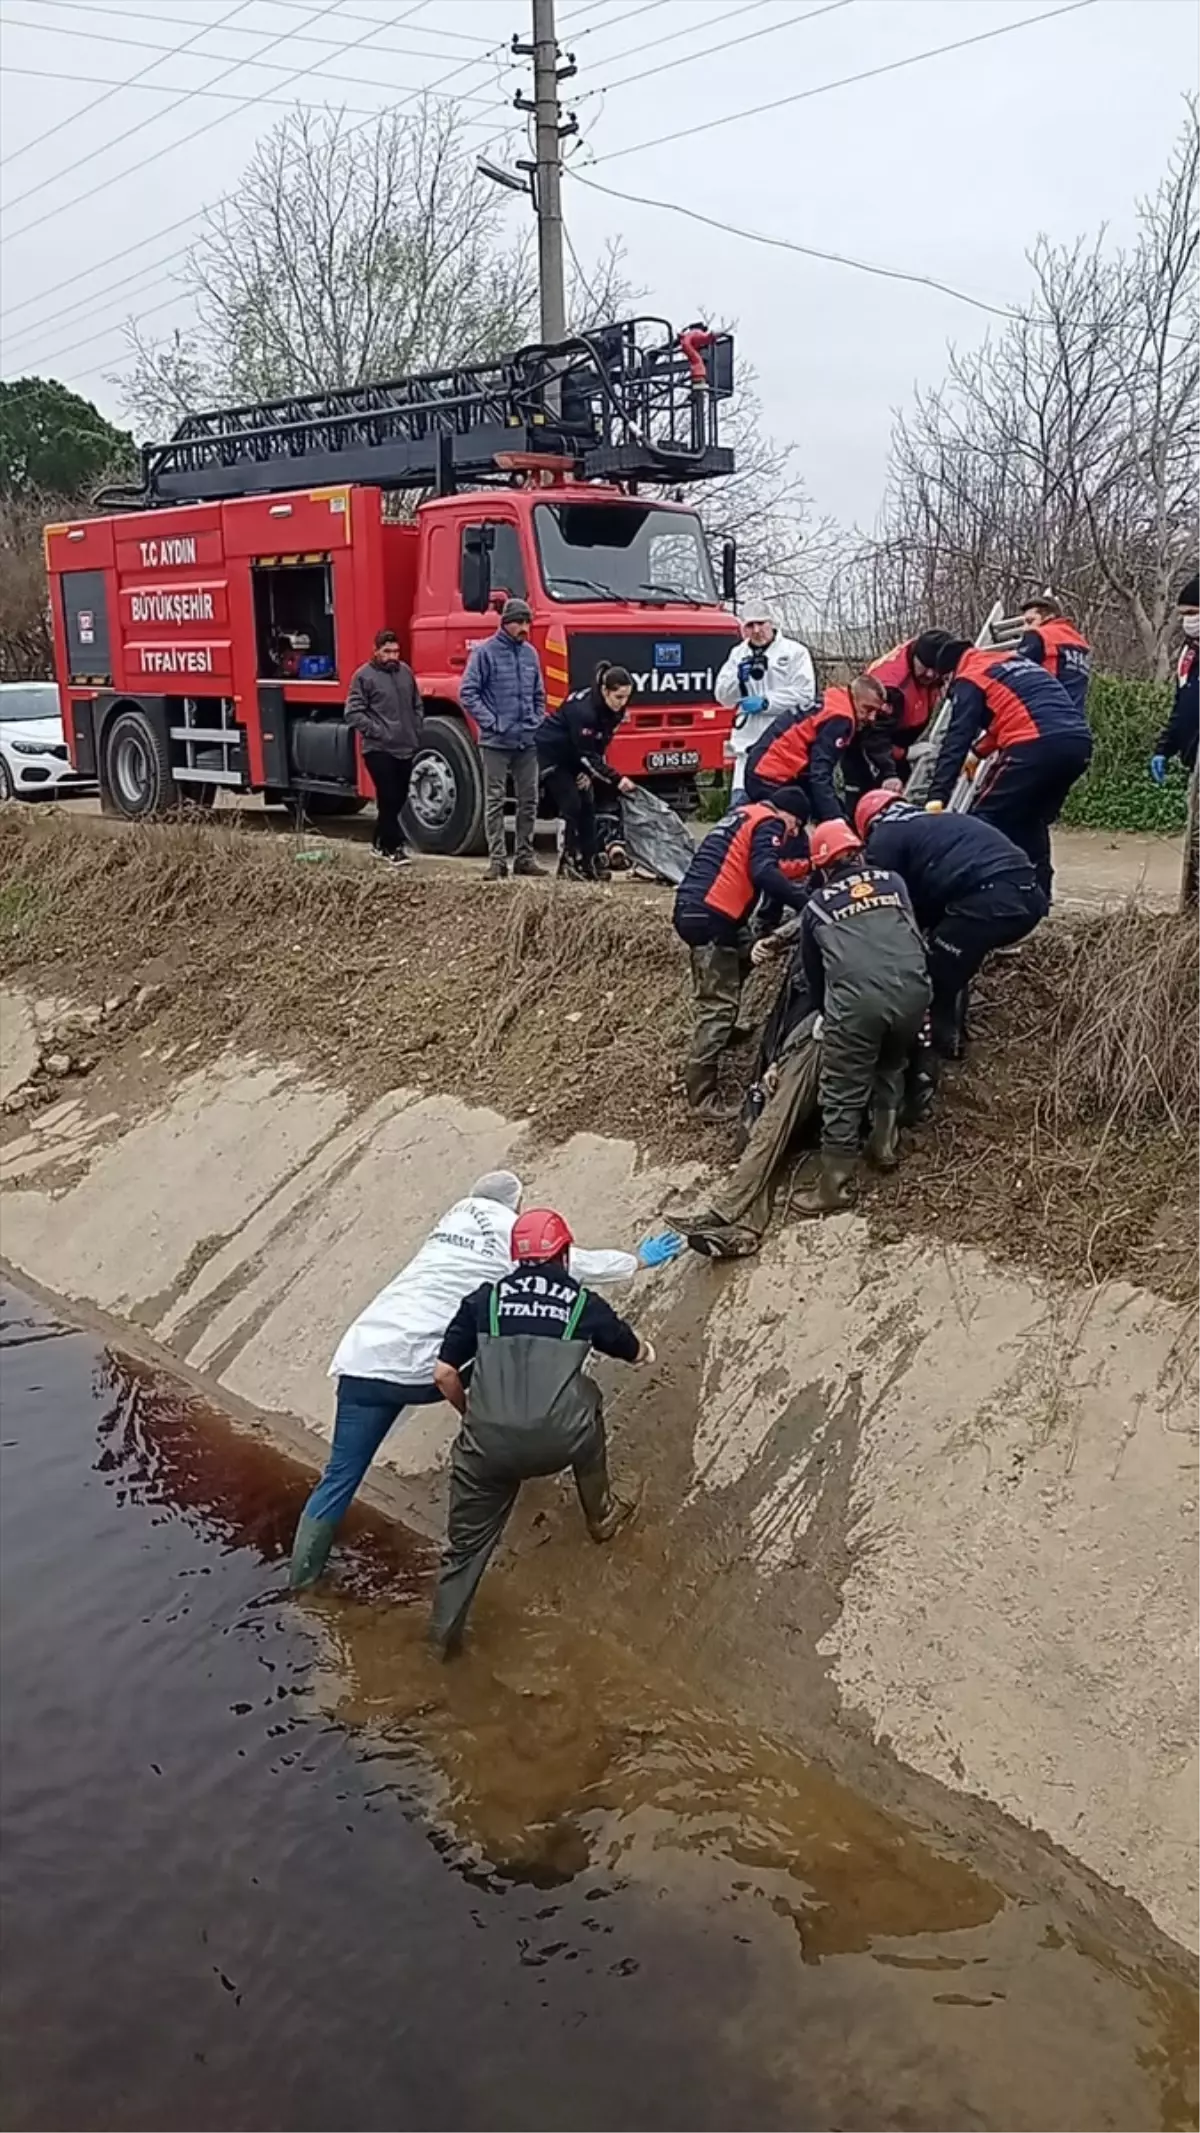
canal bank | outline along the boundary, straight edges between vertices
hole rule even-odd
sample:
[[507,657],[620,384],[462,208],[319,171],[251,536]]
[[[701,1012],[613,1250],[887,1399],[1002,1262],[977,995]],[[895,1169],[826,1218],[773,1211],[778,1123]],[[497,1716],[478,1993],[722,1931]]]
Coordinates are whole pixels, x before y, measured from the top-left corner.
[[442,1668],[422,1646],[426,1569],[420,1546],[368,1510],[354,1514],[331,1591],[296,1603],[285,1594],[286,1546],[305,1473],[172,1380],[9,1290],[0,1305],[4,1424],[0,1541],[6,1958],[0,1978],[4,2124],[20,2128],[759,2127],[1177,2128],[1195,2123],[1194,1999],[1174,1964],[1134,1957],[1102,1910],[1013,1889],[842,1786],[783,1739],[700,1702],[658,1653],[521,1608],[509,1579],[469,1663]]

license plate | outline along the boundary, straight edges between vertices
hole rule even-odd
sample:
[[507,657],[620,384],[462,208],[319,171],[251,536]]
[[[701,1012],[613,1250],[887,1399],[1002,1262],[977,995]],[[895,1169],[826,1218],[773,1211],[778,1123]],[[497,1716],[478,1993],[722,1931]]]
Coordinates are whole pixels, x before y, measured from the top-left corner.
[[643,760],[646,771],[688,771],[700,768],[701,758],[699,751],[666,749],[648,753]]

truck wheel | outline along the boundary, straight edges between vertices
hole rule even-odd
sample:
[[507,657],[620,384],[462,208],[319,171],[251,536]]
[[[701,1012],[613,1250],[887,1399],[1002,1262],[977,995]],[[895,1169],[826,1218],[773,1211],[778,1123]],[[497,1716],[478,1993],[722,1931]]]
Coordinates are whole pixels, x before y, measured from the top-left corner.
[[104,809],[130,819],[142,819],[169,811],[178,801],[178,792],[173,779],[167,737],[143,710],[130,707],[117,713],[106,727],[102,743],[101,790]]
[[424,721],[421,744],[414,761],[408,802],[404,812],[404,826],[417,850],[446,856],[480,853],[483,849],[483,777],[479,755],[466,729],[454,719],[433,715]]

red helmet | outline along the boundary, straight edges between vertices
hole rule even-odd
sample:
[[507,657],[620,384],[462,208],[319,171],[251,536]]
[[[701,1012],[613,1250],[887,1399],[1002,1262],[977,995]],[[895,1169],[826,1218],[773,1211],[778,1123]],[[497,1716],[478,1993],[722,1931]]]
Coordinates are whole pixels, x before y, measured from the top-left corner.
[[514,1225],[511,1240],[512,1257],[519,1262],[556,1260],[566,1256],[574,1240],[566,1221],[554,1210],[539,1208],[522,1212]]
[[902,797],[899,793],[878,789],[867,792],[859,801],[855,809],[854,826],[860,839],[865,839],[869,827],[884,810]]
[[847,857],[862,850],[861,840],[844,820],[838,819],[821,823],[810,828],[808,836],[811,865],[818,869],[828,867],[840,858]]

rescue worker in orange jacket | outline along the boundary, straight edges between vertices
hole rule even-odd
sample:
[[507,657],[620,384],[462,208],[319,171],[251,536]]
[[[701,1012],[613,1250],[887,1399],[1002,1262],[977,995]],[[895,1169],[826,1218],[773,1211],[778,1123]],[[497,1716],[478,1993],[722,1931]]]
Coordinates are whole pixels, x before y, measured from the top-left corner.
[[944,805],[950,799],[969,752],[999,757],[994,772],[980,776],[971,811],[1003,832],[1031,858],[1038,883],[1049,902],[1052,890],[1050,831],[1071,788],[1089,766],[1093,739],[1083,712],[1048,670],[1009,650],[973,648],[962,640],[949,640],[938,663],[952,679],[949,697],[950,715],[930,786],[929,803]]
[[877,723],[879,738],[890,746],[893,770],[903,778],[907,769],[909,750],[927,729],[946,683],[936,663],[949,639],[948,631],[933,628],[896,647],[870,663],[866,671],[886,688],[887,708]]
[[1022,614],[1025,630],[1017,645],[1017,653],[1052,673],[1065,689],[1079,710],[1084,712],[1091,675],[1091,648],[1086,639],[1063,615],[1059,604],[1049,593],[1031,594],[1023,603]]
[[750,943],[746,925],[759,898],[796,909],[802,904],[808,867],[807,840],[802,831],[804,795],[783,788],[775,805],[750,802],[731,810],[703,839],[676,894],[672,923],[689,950],[696,1019],[690,1050],[684,1069],[684,1083],[690,1105],[699,1115],[716,1120],[729,1116],[716,1097],[719,1059],[734,1037],[743,984],[749,967]]
[[813,709],[783,713],[751,748],[746,758],[745,783],[749,800],[770,803],[784,787],[803,797],[803,818],[818,822],[845,818],[845,804],[834,779],[840,762],[857,737],[883,714],[887,701],[883,684],[867,675],[860,675],[846,687],[829,687]]

